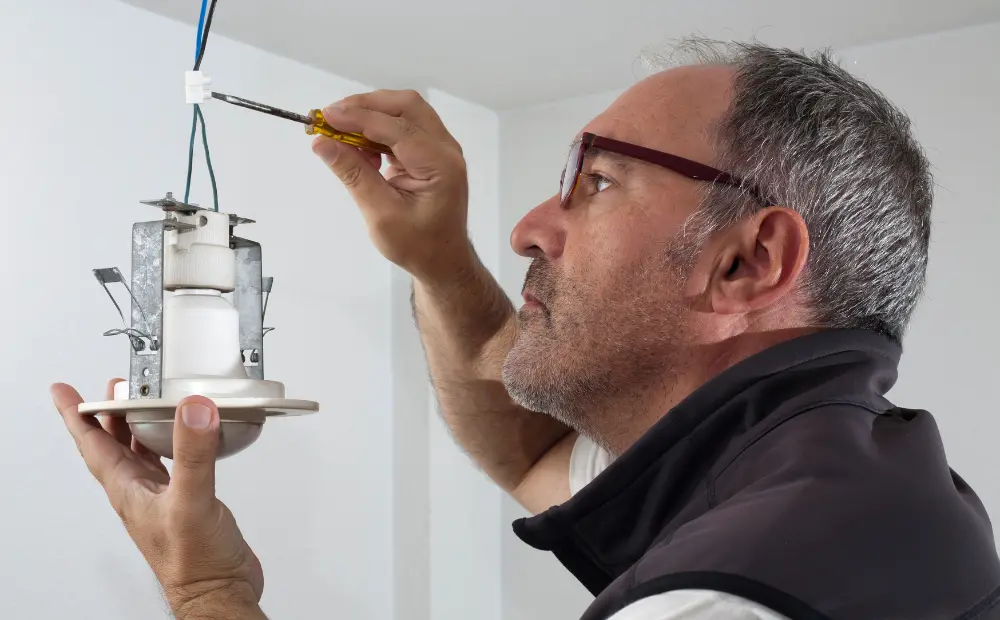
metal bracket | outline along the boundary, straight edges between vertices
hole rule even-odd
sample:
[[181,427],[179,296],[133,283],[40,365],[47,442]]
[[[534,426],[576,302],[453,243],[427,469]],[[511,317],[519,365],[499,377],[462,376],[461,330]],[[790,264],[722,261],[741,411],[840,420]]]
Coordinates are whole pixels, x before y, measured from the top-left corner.
[[[266,317],[267,306],[272,292],[274,277],[264,277],[262,280],[262,292],[264,296],[264,300],[262,312],[262,322]],[[263,327],[263,335],[265,336],[276,328],[270,327]]]
[[133,329],[144,324],[151,341],[139,351],[133,346],[130,351],[129,399],[155,399],[161,397],[162,381],[163,306],[163,276],[164,232],[174,228],[175,221],[160,220],[149,222],[141,222],[133,224],[132,245],[131,291],[132,296],[131,323]]
[[[177,212],[187,215],[193,214],[199,211],[209,211],[211,210],[195,204],[182,202],[174,198],[172,192],[167,192],[165,197],[160,199],[146,200],[140,201],[141,204],[157,207],[167,214]],[[248,224],[255,223],[255,221],[247,218],[243,218],[233,214],[229,214],[230,226],[234,227],[241,224]]]
[[[208,209],[178,201],[168,192],[165,198],[140,202],[161,209],[166,217],[162,220],[134,223],[132,234],[132,264],[130,286],[117,268],[95,269],[94,274],[113,302],[124,324],[124,329],[110,330],[105,335],[128,334],[130,341],[129,399],[156,399],[162,396],[163,311],[164,301],[163,282],[165,231],[191,231],[195,226],[177,220],[173,213],[191,214]],[[264,379],[264,360],[263,337],[268,330],[262,327],[265,312],[264,293],[270,294],[273,278],[262,278],[262,255],[260,243],[231,235],[232,227],[254,221],[230,214],[230,242],[236,258],[236,287],[233,293],[233,303],[239,314],[240,345],[248,377],[260,380]],[[132,300],[130,321],[126,321],[123,312],[107,286],[112,283],[122,283]]]
[[240,346],[245,366],[249,379],[264,380],[263,313],[263,296],[264,284],[262,274],[262,255],[260,243],[233,236],[230,241],[236,255],[236,285],[233,295],[234,305],[239,314],[240,334]]
[[185,203],[174,198],[172,192],[167,192],[165,197],[160,199],[142,200],[140,204],[157,207],[165,212],[180,212],[186,214],[192,214],[200,210],[208,210],[198,205],[191,203]]

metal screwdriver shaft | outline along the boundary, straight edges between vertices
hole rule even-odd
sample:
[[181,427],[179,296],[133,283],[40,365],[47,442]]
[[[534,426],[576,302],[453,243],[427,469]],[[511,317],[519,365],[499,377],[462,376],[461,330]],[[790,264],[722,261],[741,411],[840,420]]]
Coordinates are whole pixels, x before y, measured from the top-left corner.
[[312,125],[314,121],[311,117],[284,110],[242,98],[217,92],[213,92],[211,97],[238,106],[253,110],[307,125]]
[[320,134],[350,145],[392,156],[391,148],[386,145],[370,140],[361,133],[345,132],[335,129],[326,122],[319,110],[312,110],[309,115],[303,115],[242,98],[217,92],[212,92],[211,97],[241,107],[306,125],[306,134]]

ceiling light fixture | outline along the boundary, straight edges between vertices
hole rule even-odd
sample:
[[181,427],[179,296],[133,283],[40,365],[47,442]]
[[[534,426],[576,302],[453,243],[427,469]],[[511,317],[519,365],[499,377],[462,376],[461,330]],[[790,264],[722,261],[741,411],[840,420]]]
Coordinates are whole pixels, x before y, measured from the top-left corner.
[[[263,278],[261,244],[232,234],[236,226],[253,223],[247,219],[181,202],[168,193],[164,199],[141,202],[161,209],[165,216],[160,220],[134,223],[132,235],[132,272],[128,283],[118,268],[94,269],[95,276],[108,293],[125,326],[104,333],[109,336],[127,335],[130,347],[130,379],[115,386],[114,401],[82,403],[80,413],[125,416],[135,439],[161,457],[173,458],[172,441],[175,410],[182,398],[198,394],[212,399],[219,409],[221,421],[219,459],[237,453],[258,440],[266,417],[318,412],[318,402],[285,398],[284,384],[264,378],[264,334],[271,330],[262,325],[273,278]],[[131,316],[127,320],[108,285],[122,283],[131,298]]]

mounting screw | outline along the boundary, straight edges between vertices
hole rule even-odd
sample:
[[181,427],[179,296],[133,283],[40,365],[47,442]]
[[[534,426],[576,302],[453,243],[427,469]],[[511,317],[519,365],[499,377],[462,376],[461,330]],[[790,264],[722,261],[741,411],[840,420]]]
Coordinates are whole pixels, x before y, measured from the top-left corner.
[[140,395],[144,397],[149,395],[150,390],[148,385],[143,384],[140,388]]

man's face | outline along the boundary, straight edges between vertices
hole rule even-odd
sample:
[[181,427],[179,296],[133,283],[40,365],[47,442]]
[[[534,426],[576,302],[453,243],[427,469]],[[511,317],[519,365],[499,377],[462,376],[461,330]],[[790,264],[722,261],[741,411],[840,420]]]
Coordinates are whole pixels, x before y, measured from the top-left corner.
[[[504,365],[503,380],[509,392],[522,406],[549,414],[583,432],[595,430],[593,417],[615,403],[626,403],[650,390],[669,389],[671,378],[682,365],[694,337],[685,285],[699,248],[683,225],[699,206],[704,186],[661,167],[593,150],[586,155],[578,184],[569,202],[562,206],[557,195],[538,206],[521,220],[512,234],[512,246],[518,253],[533,258],[524,285],[525,304],[518,313],[518,337]],[[716,157],[710,139],[712,123],[720,118],[728,106],[731,72],[721,67],[675,69],[638,83],[588,126],[585,131],[667,152],[712,165]],[[627,417],[634,412],[618,411],[615,415]]]

